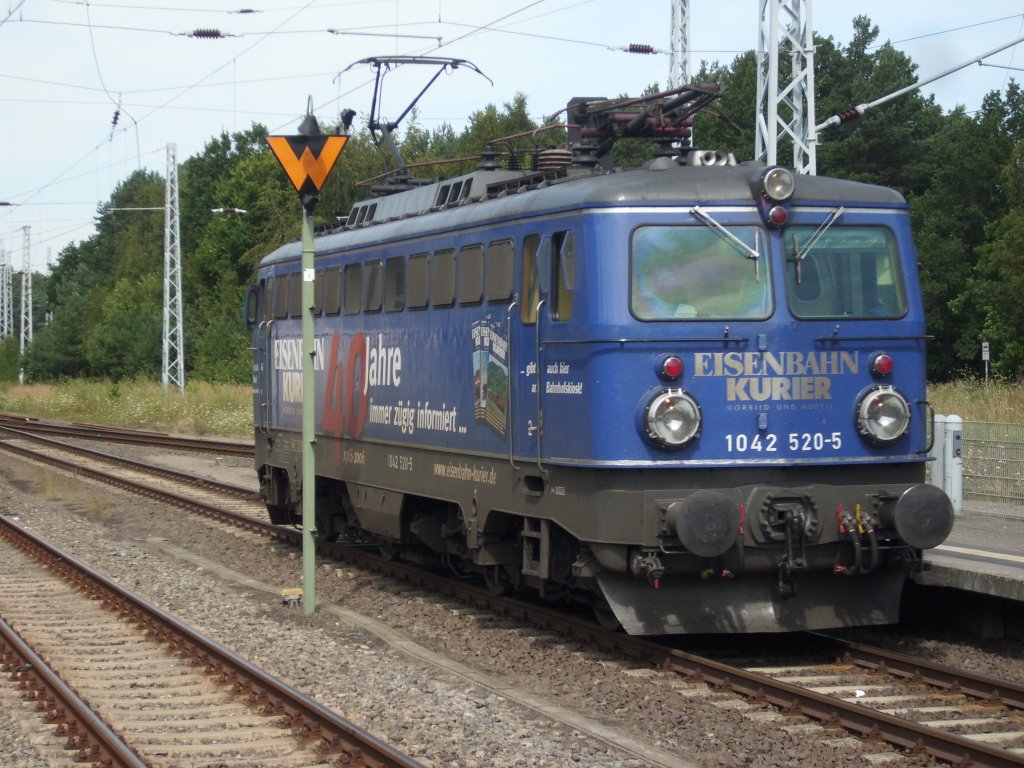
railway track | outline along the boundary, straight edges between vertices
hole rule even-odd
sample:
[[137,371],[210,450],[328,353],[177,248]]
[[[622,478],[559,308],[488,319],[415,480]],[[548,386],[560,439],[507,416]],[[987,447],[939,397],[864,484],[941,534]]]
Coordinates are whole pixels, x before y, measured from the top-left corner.
[[[717,660],[667,648],[660,666],[693,679],[701,679],[718,689],[736,692],[754,702],[773,705],[785,713],[800,713],[830,727],[842,727],[870,741],[881,740],[913,752],[924,753],[956,765],[987,766],[1024,766],[1024,685],[816,633],[806,633],[799,638],[803,647],[794,655],[791,639],[779,656],[799,659],[769,663],[749,660],[749,651]],[[658,650],[650,648],[652,662]]]
[[273,527],[266,523],[266,509],[253,490],[180,471],[106,453],[0,424],[0,448],[30,460],[43,463],[141,495],[216,518],[240,527],[254,527],[265,533],[273,532]]
[[[532,603],[497,596],[485,589],[447,579],[343,545],[322,544],[320,554],[349,562],[397,581],[473,604],[478,608],[514,618],[656,666],[746,698],[752,703],[811,718],[830,728],[843,728],[868,742],[878,740],[958,765],[995,766],[1024,766],[1024,686],[814,634],[814,644],[801,655],[821,659],[820,663],[780,663],[768,665],[736,660],[719,660],[603,629],[589,621]],[[217,504],[204,502],[195,508],[233,524],[299,545],[300,532],[269,525],[253,518],[266,515],[261,506],[256,504],[243,514],[207,510]],[[25,440],[0,439],[5,448]],[[179,477],[173,485],[186,483]]]
[[[13,675],[30,676],[25,663],[42,670],[43,661],[56,672],[35,673],[50,680],[59,677],[78,694],[74,710],[66,697],[59,701],[52,684],[45,693],[35,693],[48,716],[59,720],[81,758],[99,764],[125,766],[289,766],[322,765],[411,768],[419,764],[163,612],[0,516],[0,577],[5,585],[0,597],[0,614],[17,634],[17,641],[32,648],[35,656],[6,662]],[[31,691],[41,690],[33,681],[25,686]]]
[[34,434],[137,445],[146,445],[169,449],[207,452],[227,455],[253,457],[253,446],[251,442],[205,438],[199,438],[171,435],[167,433],[117,428],[93,424],[52,422],[15,414],[0,413],[0,426]]

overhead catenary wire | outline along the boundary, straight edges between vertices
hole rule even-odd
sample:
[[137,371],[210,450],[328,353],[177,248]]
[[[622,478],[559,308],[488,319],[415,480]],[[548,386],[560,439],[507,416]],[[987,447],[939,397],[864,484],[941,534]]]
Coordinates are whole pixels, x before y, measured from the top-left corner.
[[[171,3],[156,3],[152,4],[128,0],[124,2],[96,2],[92,0],[49,0],[67,6],[89,5],[93,10],[93,21],[99,20],[98,8],[109,8],[119,15],[114,22],[127,21],[119,27],[127,31],[123,34],[133,39],[146,40],[146,32],[135,34],[133,28],[151,30],[162,25],[167,28],[158,31],[179,35],[182,29],[219,27],[225,32],[238,32],[245,35],[233,41],[226,40],[196,40],[194,44],[211,48],[228,44],[233,50],[226,58],[233,64],[253,50],[249,43],[259,44],[260,40],[252,41],[253,37],[261,34],[276,37],[297,34],[311,35],[317,33],[330,34],[329,30],[340,29],[339,25],[303,24],[301,30],[290,30],[271,23],[278,20],[273,14],[278,14],[293,17],[295,13],[311,7],[313,3],[290,3],[286,0],[273,8],[262,7],[254,14],[242,13],[247,0],[239,0],[237,8],[230,9],[202,8],[191,2],[190,7],[171,7]],[[565,13],[572,9],[594,4],[600,0],[584,0],[578,3],[567,0],[523,0],[512,7],[510,13],[495,13],[499,18],[488,21],[484,24],[466,24],[461,20],[450,16],[451,0],[438,0],[436,7],[431,7],[429,15],[434,15],[438,23],[447,25],[439,30],[443,36],[439,44],[437,38],[429,35],[421,35],[436,50],[437,46],[448,47],[475,35],[486,34],[514,35],[526,39],[535,39],[584,48],[605,48],[612,47],[605,43],[587,39],[583,34],[573,35],[578,27],[564,23],[562,19],[547,21],[537,27],[538,32],[530,32],[528,24],[533,20]],[[123,98],[125,106],[136,115],[144,115],[143,120],[169,110],[186,110],[199,114],[219,111],[223,114],[237,111],[231,106],[220,110],[183,104],[184,94],[201,89],[211,89],[225,86],[224,76],[217,78],[215,72],[190,83],[166,86],[159,88],[131,90],[117,87],[121,84],[110,80],[111,90],[115,98]],[[394,37],[394,32],[427,30],[422,26],[428,22],[401,23],[397,7],[390,24],[361,27],[374,35],[385,34],[379,30],[386,26],[392,31],[387,37]],[[158,17],[146,14],[156,11],[190,13],[203,13],[203,18],[190,20],[196,24],[169,24],[165,25],[148,23]],[[322,0],[314,4],[317,12],[331,8],[357,8],[379,4],[379,0],[352,0],[348,2],[328,2]],[[283,75],[255,80],[232,78],[226,85],[238,85],[254,82],[268,82],[276,80],[316,79],[318,74],[310,75]],[[275,112],[269,111],[256,112],[243,108],[243,114],[253,114],[254,118],[269,123],[278,119],[293,120],[295,116],[286,111]],[[144,100],[130,98],[130,94],[150,91],[175,97],[170,99],[157,98]],[[353,83],[353,87],[330,102],[317,98],[318,109],[323,109],[357,90],[360,86]],[[243,20],[250,26],[257,25],[268,31],[262,33],[244,31]],[[104,35],[99,35],[96,43],[99,47],[100,62],[104,61]],[[17,4],[15,10],[25,5],[25,15],[38,5],[11,0]],[[103,119],[103,143],[109,143],[110,127]],[[118,128],[118,134],[122,135],[131,129],[131,125],[125,126],[124,114]],[[927,33],[932,36],[948,31],[955,31],[971,25],[951,26],[948,30]],[[3,32],[7,32],[16,23],[20,23],[15,12]],[[406,48],[418,47],[410,34],[411,46],[395,46]],[[345,32],[353,31],[359,27],[344,25]],[[337,69],[328,72],[320,73],[319,77],[333,75]],[[244,63],[238,65],[238,71],[244,75]],[[418,116],[417,120],[431,120],[435,118]],[[592,9],[584,9],[589,16],[596,12]],[[136,25],[130,23],[134,18],[143,22]],[[139,130],[149,130],[144,122]],[[465,119],[465,114],[451,119]],[[504,10],[513,3],[498,7]],[[420,9],[419,4],[415,4],[417,13]],[[66,103],[90,103],[66,101]],[[0,195],[8,196],[5,190]],[[182,45],[193,45],[182,41]],[[107,71],[108,80],[112,73]],[[140,140],[135,143],[142,143],[148,143]],[[434,6],[433,2],[424,4]]]
[[[166,108],[177,99],[207,79],[231,64],[234,59],[250,51],[266,38],[266,34],[250,45],[243,51],[224,64],[218,67],[195,83],[183,87],[170,99],[159,105],[154,107],[135,122],[136,128],[138,123],[145,120],[162,109]],[[82,157],[55,177],[45,184],[28,193],[30,199],[57,183],[69,172],[90,157],[105,144],[109,141],[105,140],[97,144]],[[316,0],[309,0],[294,13],[281,22],[278,28],[289,22],[304,10],[311,6]],[[142,154],[140,150],[139,154],[141,162]]]

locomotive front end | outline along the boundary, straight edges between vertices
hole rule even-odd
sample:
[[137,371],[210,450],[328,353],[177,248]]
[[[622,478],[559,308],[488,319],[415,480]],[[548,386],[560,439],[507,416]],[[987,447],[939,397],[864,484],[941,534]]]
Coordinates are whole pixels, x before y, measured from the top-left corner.
[[[902,583],[921,566],[920,551],[939,545],[951,531],[954,508],[941,490],[924,482],[932,412],[925,398],[925,332],[905,205],[891,190],[817,177],[796,177],[784,169],[740,166],[729,171],[744,178],[750,201],[706,201],[669,212],[646,209],[621,230],[629,241],[629,312],[644,339],[621,351],[631,374],[595,370],[596,375],[620,386],[608,399],[623,402],[627,390],[636,394],[630,431],[637,453],[618,467],[644,465],[647,471],[633,474],[642,502],[646,544],[591,543],[600,587],[617,619],[632,633],[777,631],[898,622]],[[594,451],[610,463],[622,455],[622,435],[613,431]],[[610,517],[604,494],[596,490],[592,501]]]

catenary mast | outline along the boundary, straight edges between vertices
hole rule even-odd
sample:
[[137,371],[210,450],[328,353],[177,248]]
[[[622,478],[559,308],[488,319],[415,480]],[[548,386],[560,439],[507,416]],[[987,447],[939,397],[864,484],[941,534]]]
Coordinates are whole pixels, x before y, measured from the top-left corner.
[[[757,58],[758,66],[755,156],[771,166],[778,162],[777,151],[779,140],[787,138],[793,143],[793,167],[798,173],[816,174],[815,92],[814,87],[814,51],[811,0],[761,0]],[[790,56],[791,64],[788,79],[780,70],[780,55],[783,51]]]
[[162,370],[162,383],[165,390],[172,382],[179,390],[184,391],[184,368],[183,321],[181,287],[181,264],[178,171],[176,156],[176,144],[167,144],[167,168],[165,202],[163,335]]
[[0,241],[0,340],[13,335],[12,278],[13,271],[11,263],[11,255],[5,250],[3,241]]
[[[24,245],[23,266],[21,288],[21,318],[20,353],[23,359],[26,350],[32,341],[32,277],[30,243],[30,227],[26,225],[23,229],[24,233]],[[19,374],[19,381],[24,384],[24,369],[22,368]]]
[[668,85],[670,89],[689,83],[691,78],[690,65],[690,25],[689,0],[671,0],[671,34],[670,57]]

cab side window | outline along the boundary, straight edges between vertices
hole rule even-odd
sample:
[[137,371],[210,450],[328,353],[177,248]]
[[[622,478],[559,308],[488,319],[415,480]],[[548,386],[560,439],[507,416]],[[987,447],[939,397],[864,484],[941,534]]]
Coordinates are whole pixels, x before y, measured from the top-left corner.
[[521,306],[520,310],[522,323],[527,324],[535,324],[537,319],[537,308],[541,295],[540,288],[538,255],[541,239],[539,235],[532,234],[526,236],[522,242]]
[[554,248],[556,257],[554,261],[554,281],[552,287],[553,302],[552,307],[552,315],[555,320],[566,321],[572,318],[575,288],[576,250],[575,236],[572,231],[556,233],[554,237]]

